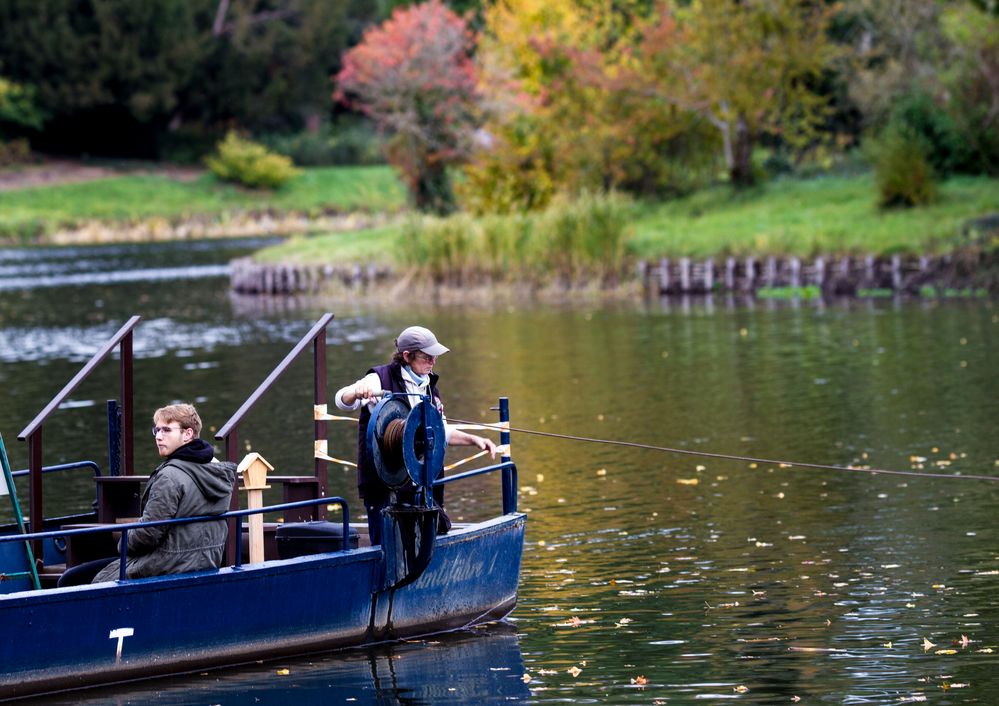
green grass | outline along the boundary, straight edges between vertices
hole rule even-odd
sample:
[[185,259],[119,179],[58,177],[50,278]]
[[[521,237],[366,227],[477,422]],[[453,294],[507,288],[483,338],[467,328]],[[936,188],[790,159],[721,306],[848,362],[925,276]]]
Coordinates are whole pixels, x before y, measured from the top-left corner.
[[641,259],[668,256],[755,255],[876,254],[908,253],[929,254],[952,250],[965,220],[999,210],[999,181],[982,177],[958,177],[940,184],[939,201],[923,208],[883,211],[876,206],[877,194],[871,175],[855,177],[824,177],[807,180],[782,179],[742,194],[724,186],[711,189],[671,202],[643,205],[635,222],[630,252]]
[[84,182],[0,192],[0,235],[30,235],[90,220],[113,221],[132,221],[145,218],[165,218],[169,220],[242,211],[288,211],[317,212],[325,210],[381,212],[398,210],[405,205],[405,191],[391,168],[384,166],[367,167],[334,167],[306,169],[280,189],[273,191],[252,191],[221,182],[208,173],[192,181],[182,181],[155,174],[132,174]]
[[[877,193],[870,175],[823,177],[806,180],[781,179],[744,193],[725,187],[708,189],[685,198],[661,203],[638,203],[629,210],[630,236],[624,246],[631,259],[654,259],[679,256],[764,255],[866,254],[883,255],[898,253],[932,254],[950,251],[959,241],[961,227],[966,220],[999,210],[999,180],[970,177],[955,178],[940,184],[940,199],[933,205],[914,209],[882,211],[876,207]],[[260,252],[257,259],[269,261],[308,262],[378,261],[398,265],[406,249],[396,246],[405,231],[401,226],[369,232],[316,236],[294,240]],[[502,229],[493,216],[481,220],[484,230]],[[510,217],[510,229],[518,230]]]
[[392,254],[397,247],[401,226],[395,225],[368,229],[361,231],[326,234],[317,236],[294,236],[280,244],[262,249],[255,253],[254,258],[258,262],[302,265],[307,264],[344,263],[394,263]]

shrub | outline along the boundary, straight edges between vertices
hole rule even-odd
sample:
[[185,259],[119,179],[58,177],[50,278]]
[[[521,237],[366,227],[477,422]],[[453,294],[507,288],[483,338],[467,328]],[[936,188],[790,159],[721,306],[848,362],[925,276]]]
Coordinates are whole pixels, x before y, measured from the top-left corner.
[[875,171],[875,177],[879,195],[879,204],[883,207],[908,207],[927,204],[936,198],[936,186],[932,168],[927,155],[928,149],[924,141],[910,131],[896,126],[889,126],[876,141],[869,143],[868,148]]
[[218,153],[207,158],[206,163],[209,169],[222,180],[239,183],[251,188],[277,188],[298,174],[289,158],[269,152],[264,146],[240,137],[234,132],[230,132],[218,146]]
[[28,140],[24,138],[18,138],[8,141],[0,140],[0,167],[13,166],[27,163],[31,161],[31,152]]
[[913,91],[903,96],[895,105],[889,119],[889,128],[903,131],[918,138],[924,146],[925,157],[937,174],[945,176],[953,172],[968,161],[966,156],[967,148],[951,117],[925,91]]
[[290,158],[298,166],[366,165],[385,164],[381,140],[369,123],[341,121],[335,124],[324,124],[317,132],[303,132],[287,135],[273,135],[262,138],[261,142],[274,151]]

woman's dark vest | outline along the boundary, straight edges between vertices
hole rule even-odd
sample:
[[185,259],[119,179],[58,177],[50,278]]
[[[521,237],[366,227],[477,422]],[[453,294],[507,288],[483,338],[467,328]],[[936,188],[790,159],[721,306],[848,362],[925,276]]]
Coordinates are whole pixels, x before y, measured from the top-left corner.
[[[357,451],[358,487],[361,497],[372,499],[387,496],[388,489],[378,477],[373,465],[367,455],[366,446],[367,427],[371,417],[369,406],[365,404],[361,406],[358,428],[358,447]],[[376,373],[380,379],[382,390],[400,393],[407,391],[403,376],[402,366],[396,362],[370,368],[367,373]],[[438,375],[431,373],[429,387],[431,396],[439,410],[443,407],[437,388]]]

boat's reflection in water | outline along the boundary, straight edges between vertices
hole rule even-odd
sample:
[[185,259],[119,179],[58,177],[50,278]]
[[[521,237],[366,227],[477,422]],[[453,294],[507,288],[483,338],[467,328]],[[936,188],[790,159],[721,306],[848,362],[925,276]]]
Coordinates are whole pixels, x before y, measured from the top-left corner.
[[518,636],[512,625],[505,623],[419,640],[388,644],[368,649],[349,650],[122,685],[40,698],[29,703],[93,706],[110,704],[209,705],[229,706],[283,704],[302,706],[337,703],[381,706],[447,703],[463,704],[517,703],[528,700],[531,692],[523,681],[524,667]]

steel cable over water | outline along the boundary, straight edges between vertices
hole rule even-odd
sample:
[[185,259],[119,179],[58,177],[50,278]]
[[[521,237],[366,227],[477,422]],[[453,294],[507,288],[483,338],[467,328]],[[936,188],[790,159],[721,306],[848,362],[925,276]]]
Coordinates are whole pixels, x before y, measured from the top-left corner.
[[579,441],[643,449],[675,454],[777,465],[782,466],[875,474],[958,480],[999,481],[999,476],[968,474],[950,474],[848,466],[842,466],[769,459],[746,456],[698,451],[616,440],[601,439],[533,430],[460,419],[449,419],[449,422],[476,426],[484,429],[505,430],[526,434],[575,441]]

